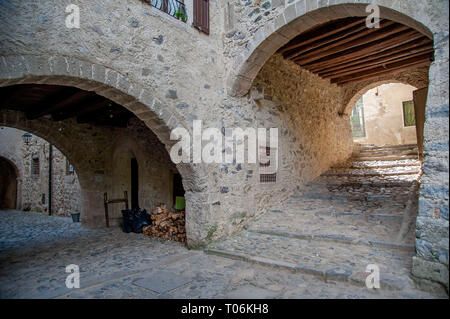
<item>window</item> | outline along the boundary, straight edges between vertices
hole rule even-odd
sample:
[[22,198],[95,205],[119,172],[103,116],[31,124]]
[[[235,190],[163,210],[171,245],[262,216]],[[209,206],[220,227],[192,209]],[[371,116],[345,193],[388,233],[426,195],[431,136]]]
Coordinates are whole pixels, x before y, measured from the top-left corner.
[[194,0],[194,8],[193,26],[196,28],[200,31],[206,34],[209,34],[209,0]]
[[143,1],[152,4],[150,5],[184,22],[188,21],[187,20],[187,15],[184,3],[184,0],[145,0]]
[[34,177],[39,177],[40,171],[40,162],[39,157],[36,156],[32,158],[31,169],[31,175]]
[[352,132],[353,137],[355,138],[359,138],[366,137],[365,125],[364,114],[364,110],[363,99],[361,96],[361,98],[356,104],[352,111],[351,117],[350,117]]
[[74,169],[72,165],[71,165],[67,159],[66,160],[66,175],[73,175],[74,173]]
[[269,148],[271,147],[267,147],[260,150],[260,159],[262,159],[259,164],[260,182],[265,183],[276,182],[277,175],[276,171],[277,167],[276,158],[276,150]]
[[410,126],[415,126],[416,122],[415,121],[415,115],[414,102],[412,101],[404,101],[403,104],[403,113],[404,125],[405,127]]

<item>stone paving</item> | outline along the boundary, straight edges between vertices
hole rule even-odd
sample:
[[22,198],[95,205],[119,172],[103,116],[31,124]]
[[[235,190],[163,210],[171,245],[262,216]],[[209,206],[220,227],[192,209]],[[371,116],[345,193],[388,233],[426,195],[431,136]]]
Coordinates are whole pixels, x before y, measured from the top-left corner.
[[[326,282],[314,276],[295,272],[284,268],[277,268],[209,255],[199,251],[188,250],[180,243],[159,241],[140,234],[125,234],[119,229],[99,229],[95,230],[83,229],[79,223],[74,223],[68,218],[49,216],[40,213],[13,211],[0,211],[0,298],[204,298],[396,298],[425,298],[446,297],[428,294],[416,290],[398,291],[387,289],[372,290],[330,278]],[[65,267],[70,264],[79,264],[81,276],[80,282],[81,288],[69,290],[65,285],[66,276]]]
[[391,289],[407,291],[416,289],[414,281],[410,278],[412,258],[415,254],[414,245],[415,234],[413,225],[417,214],[417,203],[414,199],[414,191],[420,177],[420,164],[417,158],[417,148],[413,146],[379,148],[365,147],[346,164],[332,169],[293,194],[278,207],[273,207],[245,230],[225,241],[210,244],[206,252],[211,254],[266,264],[274,264],[299,272],[312,274],[325,279],[331,278],[353,283],[360,286],[365,286],[364,272],[369,264],[376,264],[380,270],[381,284]]

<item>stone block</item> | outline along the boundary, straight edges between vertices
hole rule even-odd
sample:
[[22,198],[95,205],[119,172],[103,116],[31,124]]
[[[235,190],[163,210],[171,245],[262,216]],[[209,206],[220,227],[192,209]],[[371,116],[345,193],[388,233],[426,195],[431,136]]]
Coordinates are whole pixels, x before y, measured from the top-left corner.
[[50,65],[48,59],[44,57],[40,56],[28,56],[24,59],[26,59],[26,63],[30,74],[40,76],[49,75],[51,74],[50,69]]
[[412,272],[413,276],[433,281],[440,283],[444,285],[448,288],[449,280],[449,272],[448,267],[438,262],[434,262],[428,261],[420,257],[413,257],[413,265]]
[[420,215],[417,219],[416,228],[417,226],[416,233],[416,237],[433,243],[439,243],[442,238],[448,238],[449,234],[449,225],[448,221],[444,219],[437,218],[421,217]]
[[151,290],[159,294],[161,294],[172,290],[185,285],[192,281],[186,277],[185,277],[178,274],[164,271],[159,271],[152,274],[148,277],[140,278],[134,280],[133,284],[140,287]]
[[53,74],[58,75],[69,75],[68,64],[66,58],[62,57],[55,57],[51,59],[52,71]]

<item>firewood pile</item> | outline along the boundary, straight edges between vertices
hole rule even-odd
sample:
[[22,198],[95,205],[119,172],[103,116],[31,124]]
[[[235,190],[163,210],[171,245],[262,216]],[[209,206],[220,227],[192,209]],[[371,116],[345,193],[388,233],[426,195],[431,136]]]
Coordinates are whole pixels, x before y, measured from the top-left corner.
[[161,204],[154,209],[150,217],[152,222],[150,226],[143,227],[143,233],[150,237],[154,237],[161,238],[167,240],[172,240],[180,242],[186,242],[185,219],[185,211],[177,212],[169,212],[165,205]]

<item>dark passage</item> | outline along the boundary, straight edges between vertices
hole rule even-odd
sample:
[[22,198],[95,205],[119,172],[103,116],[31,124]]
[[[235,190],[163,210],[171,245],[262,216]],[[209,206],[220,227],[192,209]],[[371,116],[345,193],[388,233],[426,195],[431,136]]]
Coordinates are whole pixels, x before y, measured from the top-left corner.
[[0,209],[16,209],[17,184],[17,176],[15,168],[10,162],[10,161],[0,157]]
[[182,183],[182,179],[181,174],[177,173],[175,173],[173,177],[173,201],[175,204],[176,198],[177,196],[181,196],[184,197],[185,192]]
[[131,161],[131,207],[132,209],[139,208],[139,195],[138,197],[139,191],[138,168],[138,163],[136,159],[137,158],[132,158]]

